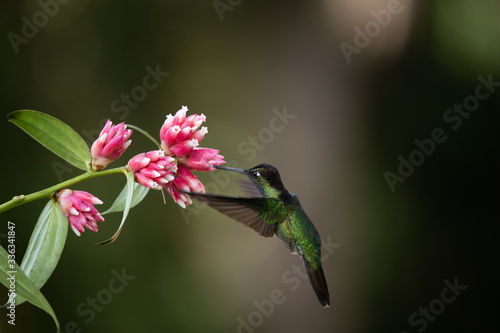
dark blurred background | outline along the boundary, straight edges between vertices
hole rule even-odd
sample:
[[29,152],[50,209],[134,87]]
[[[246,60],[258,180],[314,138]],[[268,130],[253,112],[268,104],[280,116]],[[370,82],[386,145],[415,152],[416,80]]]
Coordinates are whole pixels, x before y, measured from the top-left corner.
[[[196,205],[183,211],[169,197],[165,206],[160,192],[152,191],[131,213],[117,242],[107,246],[92,245],[111,236],[119,225],[121,214],[108,215],[97,233],[86,231],[79,239],[70,231],[60,263],[42,291],[57,314],[65,332],[465,332],[498,330],[497,249],[498,238],[493,229],[498,222],[498,126],[500,118],[500,1],[325,0],[321,1],[67,1],[1,1],[0,89],[2,158],[1,201],[42,189],[80,174],[6,120],[7,113],[20,109],[34,109],[53,115],[70,125],[91,144],[107,119],[137,125],[157,137],[165,116],[187,105],[191,113],[206,114],[209,131],[201,146],[217,148],[233,166],[247,168],[264,162],[276,165],[287,188],[296,194],[324,239],[325,268],[333,306],[323,310],[309,285],[293,268],[303,264],[276,239],[262,239],[253,231],[209,209]],[[0,332],[55,332],[51,317],[29,303],[16,308],[16,326],[8,325],[6,315],[0,316]],[[44,199],[1,214],[3,234],[8,220],[16,223],[18,257],[24,252],[38,216],[45,203]],[[93,193],[109,206],[125,184],[122,175],[92,180],[72,187]],[[210,192],[240,194],[235,181],[241,177],[219,172],[199,175]],[[114,165],[123,165],[135,154],[156,148],[137,132],[130,148]],[[149,79],[145,90],[143,80],[154,71],[158,80]],[[280,294],[279,304],[270,305],[275,294]],[[7,290],[2,287],[2,302],[7,299]]]

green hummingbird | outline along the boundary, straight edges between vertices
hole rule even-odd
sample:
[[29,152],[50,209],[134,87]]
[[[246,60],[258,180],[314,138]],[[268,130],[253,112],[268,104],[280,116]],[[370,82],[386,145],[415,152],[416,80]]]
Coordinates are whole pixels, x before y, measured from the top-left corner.
[[329,293],[321,262],[321,240],[317,230],[301,206],[296,195],[287,191],[282,182],[278,170],[269,164],[262,164],[246,170],[217,166],[215,168],[243,173],[249,178],[251,186],[244,188],[251,197],[240,197],[221,195],[193,193],[185,193],[245,225],[251,228],[264,237],[271,237],[275,234],[293,254],[298,254],[303,259],[309,279],[320,303],[327,308],[330,304]]

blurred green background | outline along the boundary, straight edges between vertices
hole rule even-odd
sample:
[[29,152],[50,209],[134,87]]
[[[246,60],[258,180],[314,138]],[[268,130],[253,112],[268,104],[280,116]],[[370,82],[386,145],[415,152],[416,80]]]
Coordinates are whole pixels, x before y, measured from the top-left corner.
[[[276,239],[260,239],[255,232],[199,204],[182,211],[169,197],[165,206],[160,192],[152,193],[132,211],[118,241],[105,247],[92,245],[113,235],[122,216],[108,215],[97,233],[86,231],[79,239],[70,231],[60,263],[42,290],[57,314],[65,332],[466,332],[498,330],[498,273],[494,273],[498,239],[491,228],[498,223],[498,136],[500,93],[500,2],[491,0],[391,1],[332,0],[326,1],[66,1],[2,1],[0,5],[0,75],[1,100],[0,139],[2,143],[1,201],[42,189],[80,174],[6,120],[6,114],[19,109],[36,109],[67,122],[91,144],[107,119],[137,125],[157,137],[165,116],[187,105],[191,113],[206,114],[209,132],[201,145],[219,149],[228,161],[245,169],[264,162],[276,165],[288,190],[295,192],[327,244],[324,264],[333,306],[323,310],[308,283],[293,273],[293,267],[303,264]],[[16,326],[8,325],[6,315],[0,315],[0,332],[55,332],[51,317],[28,303],[16,308]],[[22,256],[44,202],[40,201],[1,214],[2,234],[9,220],[16,223],[17,257]],[[109,206],[124,184],[124,177],[116,176],[87,181],[73,188],[92,192]],[[238,195],[237,178],[220,172],[199,175],[209,190]],[[417,161],[413,172],[391,188],[384,173],[398,174],[399,156]],[[426,140],[437,127],[447,136],[427,157],[419,152],[415,140]],[[114,165],[120,166],[137,153],[155,148],[137,132],[130,148]],[[155,89],[141,89],[149,68],[163,73]],[[445,281],[468,286],[451,302]],[[282,303],[269,307],[272,292],[282,293]],[[119,287],[115,275],[128,275],[119,292],[109,292]],[[446,111],[463,105],[476,111]],[[481,77],[494,83],[480,89]],[[7,290],[2,287],[2,301],[7,300]],[[475,99],[478,90],[484,100]]]

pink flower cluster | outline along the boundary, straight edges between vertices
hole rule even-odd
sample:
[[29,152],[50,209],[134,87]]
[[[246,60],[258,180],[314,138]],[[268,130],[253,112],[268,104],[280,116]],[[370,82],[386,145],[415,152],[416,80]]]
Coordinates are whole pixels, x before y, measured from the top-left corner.
[[132,158],[128,163],[129,168],[134,172],[137,181],[142,185],[149,188],[158,189],[175,179],[174,175],[178,168],[174,158],[170,156],[166,156],[163,150],[157,150],[139,154]]
[[97,171],[104,169],[108,164],[120,157],[123,152],[128,148],[132,141],[129,139],[132,133],[132,130],[127,129],[123,122],[114,126],[109,119],[101,132],[98,139],[93,144],[91,148],[92,164],[93,169]]
[[[192,174],[190,170],[203,171],[215,171],[215,166],[225,163],[223,155],[219,155],[219,150],[197,147],[208,131],[206,127],[199,127],[206,120],[206,116],[196,114],[186,117],[187,107],[183,106],[174,116],[168,115],[160,131],[161,146],[162,150],[157,150],[139,154],[129,160],[128,167],[134,174],[137,182],[146,187],[154,189],[166,189],[177,204],[184,208],[192,203],[191,197],[182,192],[190,192],[205,193],[205,188],[196,176]],[[93,205],[103,202],[87,192],[66,189],[58,192],[57,197],[64,215],[68,217],[71,228],[79,237],[85,228],[98,232],[97,221],[104,221],[102,216]],[[91,147],[92,163],[92,170],[99,171],[121,156],[131,143],[130,137],[133,131],[126,128],[124,122],[114,126],[109,119],[98,137]]]
[[219,150],[197,147],[208,131],[206,127],[199,127],[206,120],[206,116],[196,114],[186,117],[188,108],[184,106],[173,116],[169,114],[160,131],[161,146],[162,150],[139,154],[130,160],[128,166],[134,173],[138,182],[144,186],[156,189],[165,188],[177,204],[184,208],[192,203],[191,198],[180,191],[205,193],[204,185],[189,170],[204,171],[215,171],[215,166],[225,163],[223,155],[219,155]]
[[84,191],[74,191],[67,189],[65,189],[58,192],[57,196],[63,215],[68,217],[71,228],[75,233],[79,237],[84,230],[84,227],[92,231],[97,232],[98,230],[97,221],[103,222],[105,220],[93,205],[104,203],[96,197]]

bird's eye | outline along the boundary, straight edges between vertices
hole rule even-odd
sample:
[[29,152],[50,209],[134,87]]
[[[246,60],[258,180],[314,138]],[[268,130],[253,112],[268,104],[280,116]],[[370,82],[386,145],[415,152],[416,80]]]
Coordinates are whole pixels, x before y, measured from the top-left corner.
[[260,177],[261,176],[260,172],[256,171],[252,174],[256,177]]

